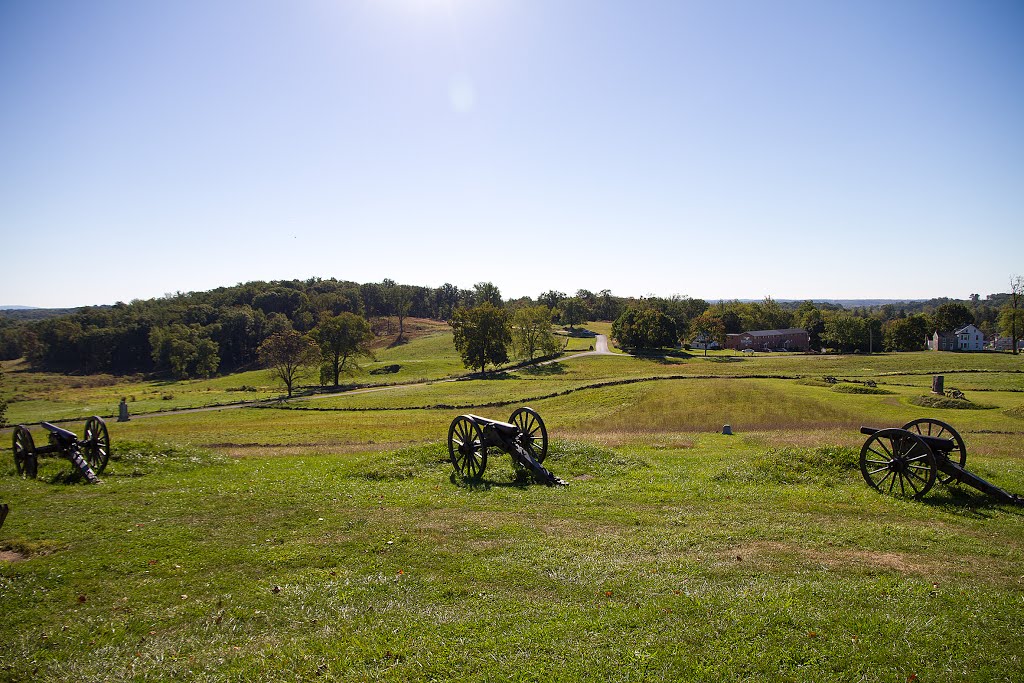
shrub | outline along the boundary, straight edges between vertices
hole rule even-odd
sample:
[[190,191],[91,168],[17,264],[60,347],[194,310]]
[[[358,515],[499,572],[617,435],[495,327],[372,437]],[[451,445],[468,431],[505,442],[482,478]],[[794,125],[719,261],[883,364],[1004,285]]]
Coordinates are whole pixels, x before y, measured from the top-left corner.
[[949,409],[959,409],[980,410],[993,409],[998,406],[987,404],[976,403],[963,399],[956,399],[937,396],[926,396],[914,397],[909,402],[913,405],[926,408]]
[[838,385],[833,387],[834,392],[850,394],[890,395],[896,393],[889,390],[874,387],[857,385]]

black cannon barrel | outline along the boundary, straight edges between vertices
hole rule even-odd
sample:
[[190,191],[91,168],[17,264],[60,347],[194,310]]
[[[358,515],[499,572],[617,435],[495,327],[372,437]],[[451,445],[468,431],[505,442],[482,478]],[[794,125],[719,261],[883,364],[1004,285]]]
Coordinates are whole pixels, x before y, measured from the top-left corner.
[[[918,437],[933,451],[947,454],[955,448],[956,444],[953,439],[930,436],[916,433],[911,431],[906,432]],[[870,436],[883,430],[877,428],[861,426],[860,433]]]
[[40,425],[57,436],[62,439],[71,442],[77,441],[77,437],[74,433],[56,426],[47,422],[42,422]]

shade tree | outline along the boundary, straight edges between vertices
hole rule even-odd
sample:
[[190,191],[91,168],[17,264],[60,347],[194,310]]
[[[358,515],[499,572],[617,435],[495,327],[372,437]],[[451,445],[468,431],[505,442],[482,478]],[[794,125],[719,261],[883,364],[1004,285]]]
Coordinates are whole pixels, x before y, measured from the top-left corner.
[[270,336],[259,346],[258,353],[260,363],[269,370],[271,377],[279,380],[285,385],[288,397],[292,396],[294,385],[301,372],[319,362],[321,354],[319,347],[313,339],[292,329],[286,329]]
[[974,317],[971,311],[966,305],[954,302],[942,304],[935,308],[931,315],[932,322],[936,331],[943,332],[953,332],[961,328],[974,322]]
[[468,308],[460,307],[455,310],[449,323],[452,327],[454,344],[467,368],[478,368],[481,374],[485,372],[487,364],[498,366],[508,361],[508,348],[511,342],[511,326],[506,312],[489,302]]
[[372,357],[371,344],[374,338],[370,325],[363,317],[348,312],[344,312],[338,315],[324,318],[310,335],[318,344],[321,354],[321,383],[332,381],[334,387],[339,387],[340,377],[344,372],[353,370],[356,357]]
[[561,347],[551,328],[553,314],[549,307],[542,305],[519,307],[513,314],[511,320],[511,328],[513,345],[520,357],[532,360],[538,353],[542,356],[548,356],[557,354]]
[[711,311],[705,311],[693,319],[690,324],[690,333],[695,341],[703,345],[704,351],[706,357],[708,347],[712,342],[716,342],[720,344],[724,343],[726,338],[725,326],[722,320]]
[[622,347],[649,350],[675,346],[678,340],[675,323],[672,319],[657,309],[651,308],[632,307],[627,309],[613,322],[612,333]]

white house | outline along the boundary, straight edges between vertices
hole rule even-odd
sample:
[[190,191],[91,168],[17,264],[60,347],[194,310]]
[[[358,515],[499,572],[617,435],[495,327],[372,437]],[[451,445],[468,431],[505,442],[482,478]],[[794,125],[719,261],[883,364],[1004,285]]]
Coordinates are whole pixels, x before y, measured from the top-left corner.
[[985,342],[984,333],[972,324],[955,331],[957,342],[957,349],[963,351],[979,351],[983,350]]

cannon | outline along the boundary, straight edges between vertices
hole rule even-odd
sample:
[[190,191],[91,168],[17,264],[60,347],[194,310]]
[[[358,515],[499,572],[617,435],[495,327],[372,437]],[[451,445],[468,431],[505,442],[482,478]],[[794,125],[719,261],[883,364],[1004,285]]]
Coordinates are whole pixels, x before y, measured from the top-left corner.
[[30,478],[35,478],[37,474],[39,457],[45,455],[58,454],[70,460],[81,474],[91,483],[99,483],[98,475],[106,468],[110,453],[110,440],[105,422],[99,417],[94,416],[87,419],[83,437],[80,441],[74,433],[43,421],[40,425],[48,431],[48,445],[36,447],[30,430],[24,425],[16,426],[13,433],[13,448],[15,464],[18,474]]
[[911,421],[900,428],[879,429],[861,426],[860,433],[869,435],[860,452],[860,467],[863,477],[871,487],[881,492],[920,500],[931,488],[936,480],[944,484],[964,483],[1005,503],[1024,505],[1024,497],[1007,492],[966,469],[967,450],[962,436],[949,424],[932,418],[922,418]]
[[510,455],[514,464],[531,472],[537,481],[550,485],[567,485],[564,481],[555,476],[542,465],[547,454],[548,438],[545,425],[539,414],[530,408],[522,407],[515,410],[507,423],[471,414],[460,415],[454,419],[449,428],[448,441],[449,455],[456,472],[466,478],[480,478],[486,469],[489,448],[495,448]]

